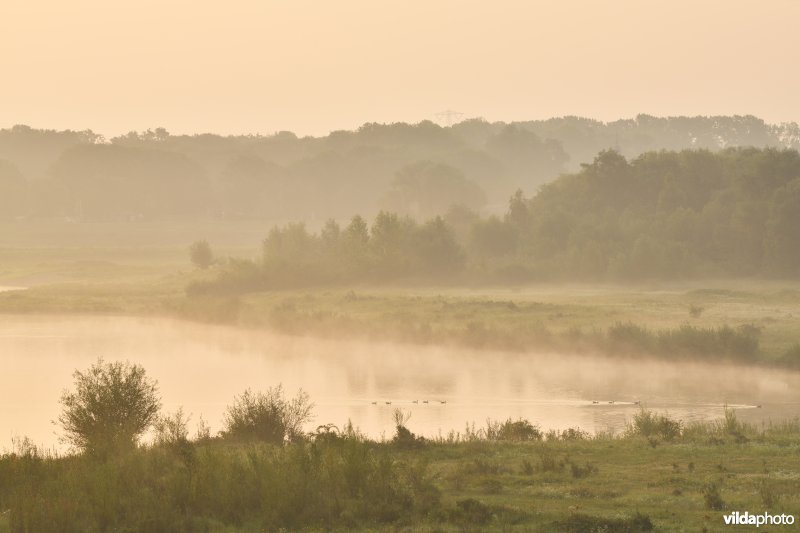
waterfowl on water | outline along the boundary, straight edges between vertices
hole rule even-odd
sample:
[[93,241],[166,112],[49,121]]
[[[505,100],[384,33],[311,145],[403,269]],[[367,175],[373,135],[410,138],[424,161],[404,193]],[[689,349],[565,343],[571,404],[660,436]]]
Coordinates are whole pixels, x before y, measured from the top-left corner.
[[592,404],[599,404],[599,402],[595,400],[596,401],[592,401]]

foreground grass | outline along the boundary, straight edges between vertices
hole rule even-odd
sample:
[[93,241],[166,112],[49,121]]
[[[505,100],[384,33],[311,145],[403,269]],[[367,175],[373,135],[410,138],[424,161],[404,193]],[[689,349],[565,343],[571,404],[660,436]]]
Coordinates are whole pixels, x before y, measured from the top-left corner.
[[726,421],[688,426],[642,411],[625,436],[588,436],[577,429],[543,436],[530,424],[512,421],[436,441],[422,441],[401,426],[392,442],[372,442],[350,429],[341,432],[328,425],[300,441],[281,446],[207,438],[194,441],[181,440],[143,448],[105,460],[81,456],[51,457],[24,443],[0,459],[0,531],[197,531],[356,530],[457,531],[469,530],[588,531],[724,531],[723,515],[732,511],[787,513],[800,519],[800,422],[778,424],[759,429],[742,424],[730,415]]

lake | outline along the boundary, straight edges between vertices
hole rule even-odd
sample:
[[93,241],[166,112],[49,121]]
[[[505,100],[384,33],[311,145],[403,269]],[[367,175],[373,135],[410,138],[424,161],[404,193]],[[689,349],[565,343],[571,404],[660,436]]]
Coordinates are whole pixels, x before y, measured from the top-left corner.
[[733,365],[622,359],[546,353],[525,354],[349,340],[317,339],[159,318],[13,315],[0,317],[0,449],[10,448],[12,437],[28,436],[36,443],[58,448],[57,427],[50,422],[58,417],[61,391],[72,386],[72,372],[88,368],[96,359],[127,360],[143,365],[150,376],[158,381],[165,411],[181,408],[192,414],[191,431],[201,415],[214,432],[222,429],[225,407],[245,389],[262,390],[280,383],[291,396],[302,387],[315,403],[313,427],[330,422],[340,426],[349,419],[366,434],[376,438],[393,436],[392,411],[398,407],[410,412],[409,430],[427,436],[446,435],[450,430],[462,431],[468,422],[483,427],[487,419],[528,418],[546,430],[578,427],[591,432],[610,430],[620,433],[639,407],[635,402],[686,421],[721,418],[724,404],[734,407],[741,419],[758,423],[796,417],[800,411],[800,373]]

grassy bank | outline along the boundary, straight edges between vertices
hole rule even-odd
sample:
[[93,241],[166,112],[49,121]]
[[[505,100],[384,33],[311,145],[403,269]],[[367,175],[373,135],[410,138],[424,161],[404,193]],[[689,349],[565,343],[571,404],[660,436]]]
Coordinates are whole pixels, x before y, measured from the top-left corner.
[[601,352],[609,354],[646,355],[669,358],[692,357],[715,358],[795,365],[800,363],[800,323],[794,318],[800,315],[800,286],[776,284],[738,284],[744,288],[734,291],[715,284],[658,287],[602,286],[540,286],[463,289],[447,288],[425,289],[414,288],[382,289],[368,288],[256,293],[235,298],[190,297],[180,302],[176,312],[199,320],[224,321],[252,327],[269,327],[290,333],[329,336],[352,335],[409,342],[448,344],[521,351],[540,349]]
[[731,414],[722,422],[688,425],[645,411],[636,416],[626,434],[589,436],[577,429],[543,435],[525,421],[509,421],[437,441],[419,440],[402,424],[391,442],[368,441],[351,428],[341,431],[329,425],[291,444],[273,445],[200,435],[194,440],[177,438],[104,460],[81,455],[57,457],[44,454],[24,443],[0,458],[0,531],[276,531],[282,529],[457,531],[471,530],[598,531],[724,531],[723,515],[732,511],[788,513],[800,518],[800,427],[796,421],[758,428],[742,424]]
[[292,334],[324,336],[350,336],[428,344],[444,344],[518,351],[542,349],[676,358],[699,357],[800,366],[800,285],[788,283],[716,282],[655,286],[548,285],[489,288],[378,288],[372,287],[326,288],[304,291],[273,291],[234,296],[190,296],[185,293],[186,280],[199,279],[212,274],[188,270],[184,273],[151,275],[148,279],[122,275],[117,281],[77,282],[35,286],[25,291],[0,293],[0,313],[88,313],[175,316],[192,320],[274,330]]

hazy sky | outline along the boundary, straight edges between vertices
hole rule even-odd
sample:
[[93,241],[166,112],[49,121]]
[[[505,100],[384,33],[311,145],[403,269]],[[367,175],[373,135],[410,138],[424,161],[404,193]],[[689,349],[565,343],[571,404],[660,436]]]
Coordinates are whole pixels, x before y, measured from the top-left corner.
[[172,132],[269,133],[286,128],[302,134],[323,134],[333,129],[350,129],[365,122],[420,121],[448,108],[493,120],[517,120],[579,114],[605,120],[637,115],[755,114],[771,122],[800,121],[800,1],[794,0],[604,0],[566,1],[308,0],[0,0],[0,128],[22,123],[36,127],[90,129],[110,135],[162,125]]

